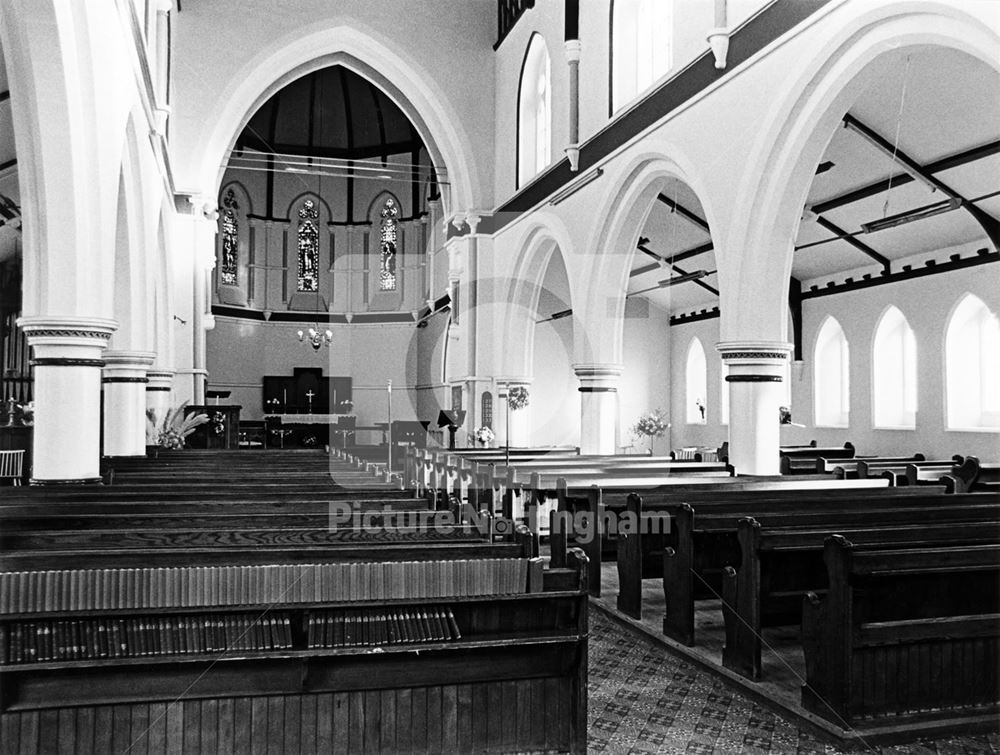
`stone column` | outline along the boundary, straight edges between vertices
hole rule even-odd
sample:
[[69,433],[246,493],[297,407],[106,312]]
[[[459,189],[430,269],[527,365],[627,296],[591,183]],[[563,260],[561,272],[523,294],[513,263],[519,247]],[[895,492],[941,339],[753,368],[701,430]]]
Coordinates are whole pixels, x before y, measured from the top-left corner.
[[729,461],[739,475],[778,475],[780,471],[779,446],[779,410],[784,398],[784,392],[781,385],[784,365],[792,349],[791,344],[781,342],[742,341],[719,343],[717,347],[729,371],[726,380],[728,384],[730,403],[729,442]]
[[581,53],[581,45],[579,39],[568,39],[565,43],[565,50],[568,67],[569,93],[568,126],[568,143],[565,150],[573,171],[578,170],[579,156],[579,68]]
[[581,454],[610,455],[616,453],[618,430],[618,404],[617,387],[622,371],[622,366],[617,364],[574,364],[574,372],[580,381],[581,405]]
[[147,374],[148,381],[145,387],[146,410],[154,413],[158,428],[162,425],[163,420],[172,409],[172,385],[175,372],[171,371],[158,369],[154,366]]
[[105,364],[102,377],[104,392],[104,410],[103,425],[104,429],[103,452],[106,457],[145,456],[146,396],[147,372],[155,357],[153,352],[123,351],[107,351],[104,355]]
[[27,316],[19,319],[18,324],[24,331],[33,350],[35,413],[33,439],[33,463],[31,485],[100,483],[100,409],[102,354],[117,323],[107,318]]

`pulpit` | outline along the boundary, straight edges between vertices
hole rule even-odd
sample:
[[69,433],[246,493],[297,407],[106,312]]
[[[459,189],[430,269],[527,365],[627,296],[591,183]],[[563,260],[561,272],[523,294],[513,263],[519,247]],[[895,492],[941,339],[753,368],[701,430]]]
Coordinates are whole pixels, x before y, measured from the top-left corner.
[[238,449],[239,443],[240,405],[188,405],[185,409],[185,415],[204,414],[208,417],[208,422],[198,427],[194,431],[187,439],[187,446],[191,448],[220,449]]

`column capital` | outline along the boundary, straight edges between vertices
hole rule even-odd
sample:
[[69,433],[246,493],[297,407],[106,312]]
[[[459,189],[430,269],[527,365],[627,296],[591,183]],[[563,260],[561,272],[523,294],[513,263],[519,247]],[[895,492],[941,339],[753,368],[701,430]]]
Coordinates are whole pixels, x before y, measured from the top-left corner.
[[174,371],[160,370],[154,370],[148,371],[146,375],[148,382],[146,389],[148,391],[162,391],[167,392],[171,390],[174,376]]
[[570,40],[566,40],[564,44],[565,48],[566,58],[568,62],[578,62],[581,57],[581,42],[577,39]]
[[614,363],[582,363],[573,365],[573,369],[577,377],[583,380],[617,380],[621,375],[624,368],[622,364]]
[[109,318],[62,316],[57,317],[47,316],[26,316],[18,319],[17,324],[25,332],[31,346],[88,346],[104,348],[118,325],[117,321]]
[[105,362],[105,366],[109,368],[121,368],[126,369],[131,368],[147,370],[152,364],[156,356],[154,352],[141,351],[109,350],[102,355]]
[[747,365],[760,364],[780,364],[786,361],[793,350],[793,344],[785,342],[759,341],[731,341],[717,343],[716,348],[725,362],[732,364],[743,364]]

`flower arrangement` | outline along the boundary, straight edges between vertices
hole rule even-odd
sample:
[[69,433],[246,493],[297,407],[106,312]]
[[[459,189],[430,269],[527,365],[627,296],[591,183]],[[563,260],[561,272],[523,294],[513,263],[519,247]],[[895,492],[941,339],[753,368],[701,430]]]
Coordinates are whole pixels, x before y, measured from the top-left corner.
[[510,409],[516,411],[526,407],[529,402],[529,394],[527,388],[520,386],[509,387],[507,401]]
[[649,439],[650,453],[652,452],[652,445],[653,439],[664,435],[669,426],[661,409],[656,409],[640,416],[636,423],[632,428],[632,434],[636,437],[646,437]]
[[215,412],[212,417],[213,431],[215,435],[223,435],[226,429],[225,424],[225,414],[221,412]]
[[495,439],[495,435],[491,428],[487,426],[478,427],[474,432],[474,436],[477,441],[484,445],[487,445]]
[[186,438],[199,426],[207,423],[209,419],[206,414],[194,414],[185,416],[184,411],[189,402],[185,402],[166,414],[161,423],[153,409],[148,409],[146,413],[147,419],[147,442],[153,441],[149,444],[169,449],[184,449],[186,442]]

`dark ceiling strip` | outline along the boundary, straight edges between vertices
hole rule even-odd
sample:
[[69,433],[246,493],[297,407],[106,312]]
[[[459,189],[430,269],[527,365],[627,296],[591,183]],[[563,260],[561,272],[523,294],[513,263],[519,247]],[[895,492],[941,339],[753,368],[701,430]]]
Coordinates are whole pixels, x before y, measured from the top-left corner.
[[2,171],[17,165],[17,159],[12,159],[2,163],[0,163],[0,171]]
[[[348,91],[346,68],[338,67],[341,84],[344,107],[344,117],[348,149],[353,152],[354,147],[352,125],[352,109]],[[354,221],[354,181],[352,175],[353,171],[349,165],[346,198],[346,219],[349,224]]]
[[906,168],[910,173],[926,182],[946,196],[961,199],[964,208],[980,225],[995,246],[1000,247],[1000,221],[973,204],[969,203],[967,199],[943,182],[936,178],[923,166],[861,121],[849,113],[843,118],[846,125]]
[[[915,180],[908,174],[903,173],[893,176],[888,176],[861,188],[853,190],[837,197],[812,205],[811,209],[818,214],[877,195],[885,191],[890,179],[893,187],[905,185]],[[1000,152],[1000,139],[956,154],[928,164],[925,168],[929,173],[941,172],[989,157]]]
[[963,258],[953,254],[951,261],[939,264],[932,261],[923,268],[913,269],[908,264],[899,272],[875,277],[867,273],[860,281],[849,277],[844,283],[838,284],[832,283],[823,288],[812,286],[809,290],[802,293],[803,300],[843,293],[931,275],[939,274],[961,269],[1000,261],[1000,251],[991,252],[987,249],[980,249],[976,256]]
[[[317,113],[316,109],[317,99],[317,85],[320,78],[320,74],[309,77],[309,103],[308,110],[309,114],[308,125],[307,144],[310,151],[314,148],[315,136],[315,127],[317,120]],[[322,134],[318,137],[322,140]],[[323,107],[321,102],[320,107]]]
[[699,227],[706,232],[710,233],[708,224],[704,219],[663,194],[659,192],[657,199],[693,224]]
[[565,41],[579,40],[579,0],[565,0]]
[[673,261],[682,261],[686,259],[704,254],[708,252],[713,251],[714,247],[710,241],[706,243],[678,253],[671,256],[669,259]]
[[381,153],[383,165],[387,162],[388,155],[393,153],[388,152],[388,148],[385,128],[384,117],[378,94],[378,90],[373,83],[369,81],[368,84],[376,114],[376,119],[380,137]]
[[564,159],[522,188],[494,211],[494,231],[501,229],[557,192],[635,137],[736,70],[746,61],[832,0],[774,0],[732,33],[725,71],[716,70],[714,54],[707,51],[619,117],[615,119],[582,146],[578,171],[571,170],[568,159]]
[[886,273],[890,273],[890,260],[865,243],[854,237],[848,234],[848,232],[829,220],[817,215],[816,220],[817,224],[841,238],[842,240],[880,264]]
[[654,271],[660,269],[660,265],[655,263],[647,265],[633,269],[630,274],[630,277],[637,277],[646,273]]
[[[713,244],[709,242],[678,253],[668,258],[663,257],[649,249],[642,243],[638,246],[639,250],[656,259],[671,262],[677,262],[706,253],[713,250]],[[652,265],[634,269],[630,275],[633,277],[653,270],[659,267],[659,265]]]
[[498,14],[497,23],[498,37],[493,46],[494,51],[497,50],[507,36],[513,29],[525,11],[534,7],[536,0],[497,0],[497,10]]
[[6,101],[10,99],[10,94],[9,89],[8,91],[4,91],[0,92],[0,102],[2,102]]

